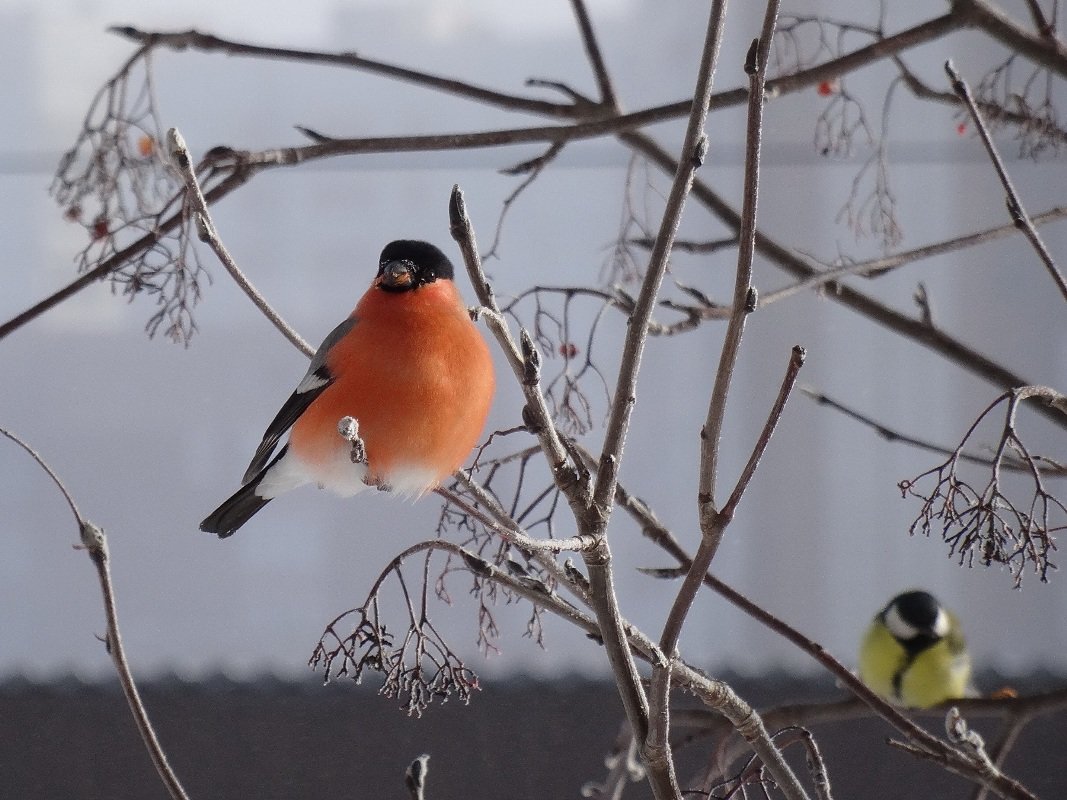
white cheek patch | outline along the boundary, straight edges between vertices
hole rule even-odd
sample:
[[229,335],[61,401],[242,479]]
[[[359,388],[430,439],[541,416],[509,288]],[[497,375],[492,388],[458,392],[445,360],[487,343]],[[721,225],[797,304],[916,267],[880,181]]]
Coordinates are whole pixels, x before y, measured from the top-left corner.
[[932,627],[933,633],[939,638],[943,638],[949,633],[950,623],[947,613],[943,609],[939,609],[937,616]]
[[[895,603],[889,607],[885,613],[885,624],[895,639],[906,641],[918,636],[920,631],[903,619]],[[941,611],[939,618],[944,614]]]

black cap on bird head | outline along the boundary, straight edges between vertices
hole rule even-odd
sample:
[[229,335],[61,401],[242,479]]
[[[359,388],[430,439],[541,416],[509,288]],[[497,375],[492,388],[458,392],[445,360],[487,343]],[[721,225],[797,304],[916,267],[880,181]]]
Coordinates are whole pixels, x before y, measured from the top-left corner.
[[897,640],[905,643],[926,644],[938,641],[948,633],[949,623],[948,615],[934,596],[922,590],[912,590],[898,595],[892,599],[883,611],[881,615],[886,625]]
[[375,285],[386,291],[393,292],[409,291],[440,279],[452,280],[455,275],[452,264],[442,251],[430,243],[416,240],[396,240],[387,245],[381,253]]

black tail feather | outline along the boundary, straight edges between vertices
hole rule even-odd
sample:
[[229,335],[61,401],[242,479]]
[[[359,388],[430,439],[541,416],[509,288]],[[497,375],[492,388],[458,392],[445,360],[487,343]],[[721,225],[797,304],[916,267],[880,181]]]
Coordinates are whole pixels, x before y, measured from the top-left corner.
[[265,505],[272,499],[256,495],[255,490],[259,484],[259,480],[254,480],[242,487],[203,520],[199,526],[202,531],[215,533],[221,538],[226,538],[234,533]]

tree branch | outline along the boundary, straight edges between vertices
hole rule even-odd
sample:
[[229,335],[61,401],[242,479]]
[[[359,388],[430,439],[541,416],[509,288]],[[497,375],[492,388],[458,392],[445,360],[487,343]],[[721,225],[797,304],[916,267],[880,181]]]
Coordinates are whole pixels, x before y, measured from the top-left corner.
[[[755,292],[751,285],[759,175],[759,166],[767,59],[780,4],[772,0],[768,3],[764,24],[759,37],[750,46],[745,66],[750,79],[743,204],[732,311],[721,350],[705,423],[701,430],[700,462],[697,502],[701,533],[701,541],[689,572],[675,598],[661,633],[660,648],[667,654],[675,654],[684,621],[691,607],[702,578],[715,554],[728,518],[717,515],[713,505],[720,439],[726,400],[747,315],[756,308]],[[658,681],[653,675],[653,708],[665,707],[668,699],[670,675],[668,670]],[[665,717],[659,735],[665,742],[668,734]]]
[[82,516],[71,494],[48,463],[27,443],[6,429],[0,427],[0,433],[27,452],[46,473],[63,495],[77,522],[81,544],[75,548],[86,550],[96,570],[101,589],[107,623],[107,633],[104,643],[118,675],[119,681],[143,742],[164,785],[173,800],[189,800],[177,776],[172,769],[159,741],[139,693],[123,647],[111,574],[109,550],[103,529]]
[[572,0],[572,8],[574,12],[585,50],[596,79],[600,95],[600,105],[605,109],[617,114],[618,106],[616,95],[587,10],[584,0]]
[[[982,771],[968,756],[919,726],[900,709],[891,705],[875,694],[856,676],[821,645],[769,612],[711,574],[707,572],[703,577],[704,584],[735,606],[808,654],[837,678],[839,683],[917,746],[918,751],[931,757],[947,769],[981,785],[986,785],[1002,797],[1020,800],[1033,800],[1033,795],[1017,782],[1002,773],[990,774]],[[644,535],[678,560],[680,569],[669,571],[674,574],[691,572],[692,560],[679,544],[673,533],[662,524],[647,505],[628,493],[620,485],[616,500],[641,527]],[[658,570],[648,570],[650,574],[657,574]]]
[[[1024,109],[1020,111],[1012,110],[996,102],[975,99],[977,107],[993,121],[1008,123],[1024,131],[1031,128],[1038,128],[1041,138],[1047,138],[1060,145],[1067,143],[1067,130],[1054,124],[1052,120],[1035,116]],[[955,93],[936,90],[928,86],[911,71],[900,57],[894,55],[892,59],[898,68],[906,86],[917,98],[931,100],[956,107],[964,106],[962,101]]]
[[[204,194],[209,205],[248,180],[255,171],[249,168],[295,164],[314,157],[372,152],[409,152],[413,150],[445,149],[529,142],[562,142],[625,130],[676,118],[690,112],[693,101],[688,99],[590,123],[593,127],[561,126],[424,137],[387,137],[347,140],[324,136],[317,147],[276,149],[257,153],[242,153],[226,147],[214,148],[208,161],[215,167],[228,158],[233,173],[221,184]],[[243,55],[337,64],[366,70],[512,110],[536,110],[550,117],[576,118],[585,113],[583,104],[552,104],[488,90],[473,85],[348,54],[334,54],[250,45],[195,31],[163,32],[144,32],[132,27],[119,27],[113,31],[142,44],[121,70],[120,74],[158,45],[179,49],[194,47]],[[954,11],[880,40],[837,59],[768,82],[768,97],[799,91],[856,68],[939,37],[968,23],[966,16]],[[182,221],[177,214],[68,285],[0,326],[0,339],[96,281],[113,273],[135,256],[158,243]],[[739,88],[712,95],[708,105],[711,111],[747,103],[747,89]]]
[[[152,247],[183,223],[184,215],[180,209],[149,232],[107,258],[66,286],[26,310],[0,325],[0,340],[88,286],[106,278],[138,254]],[[211,204],[223,198],[247,182],[252,175],[253,170],[237,167],[222,181],[204,194],[206,203]]]
[[548,116],[566,118],[574,116],[572,105],[555,103],[495,91],[462,81],[454,80],[359,56],[355,53],[329,53],[281,47],[262,46],[227,39],[192,29],[181,31],[144,31],[132,26],[116,26],[108,29],[113,33],[140,44],[145,48],[165,47],[177,51],[193,49],[203,52],[221,52],[231,56],[251,57],[347,67],[407,82],[421,87],[512,110],[526,111]]
[[1028,215],[992,140],[990,133],[966,83],[954,68],[951,61],[946,61],[944,67],[954,91],[967,107],[989,156],[1006,193],[1006,202],[1009,213],[1016,227],[1021,229],[1041,259],[1064,299],[1067,300],[1067,281],[1059,270],[1033,223]]
[[683,157],[675,163],[674,178],[643,282],[630,317],[622,355],[612,411],[607,423],[593,501],[605,525],[610,512],[617,472],[632,409],[635,402],[636,385],[648,327],[686,199],[693,185],[695,173],[703,162],[707,148],[707,139],[704,128],[721,38],[725,2],[714,0],[701,60],[693,106],[681,150]]
[[1001,11],[985,0],[953,0],[953,12],[964,15],[975,25],[1000,42],[1012,51],[1019,52],[1035,63],[1043,66],[1063,77],[1067,77],[1067,46],[1049,31],[1044,31],[1037,35],[1030,33]]
[[[905,338],[921,344],[996,386],[1008,389],[1031,384],[1027,380],[937,328],[893,310],[874,298],[838,281],[827,283],[825,296],[852,309]],[[821,271],[761,231],[756,230],[756,251],[787,272],[801,278],[811,278]],[[740,217],[737,211],[707,184],[698,179],[693,184],[693,195],[725,224],[736,231],[740,229]],[[667,171],[677,167],[674,158],[649,137],[641,133],[629,132],[618,137]],[[1067,427],[1067,423],[1061,415],[1048,408],[1039,408],[1040,413],[1058,425]]]
[[[616,603],[611,572],[611,556],[606,537],[620,461],[636,396],[636,385],[649,323],[682,213],[696,170],[703,162],[708,146],[704,129],[722,35],[725,13],[725,0],[712,0],[691,111],[672,185],[641,288],[628,324],[611,411],[607,422],[595,488],[585,524],[586,530],[601,539],[596,551],[584,554],[594,597],[604,600],[596,606],[609,657],[620,686],[631,727],[641,747],[657,797],[677,796],[678,791],[669,744],[664,735],[667,730],[667,705],[663,703],[655,710],[660,717],[650,723],[648,703],[629,653],[618,645],[624,635]],[[668,662],[656,663],[657,669],[669,668]],[[662,783],[656,788],[656,775]]]
[[473,225],[468,215],[462,190],[456,184],[451,193],[449,205],[450,233],[459,246],[474,290],[483,310],[481,314],[500,346],[525,396],[524,422],[538,438],[552,472],[554,481],[567,498],[576,520],[581,520],[588,502],[589,492],[588,482],[570,464],[569,454],[554,424],[540,385],[540,355],[528,333],[520,331],[521,346],[515,342],[496,300],[492,287],[483,270]]
[[315,351],[273,308],[266,299],[251,283],[238,266],[218,235],[204,194],[196,175],[186,143],[176,127],[168,130],[168,148],[177,170],[186,187],[186,202],[183,206],[183,212],[192,215],[199,238],[209,246],[232,278],[253,303],[282,334],[287,339],[309,359]]
[[[960,450],[945,447],[914,437],[891,428],[823,393],[802,385],[799,390],[820,405],[825,405],[871,428],[880,436],[889,442],[899,442],[943,456],[957,456],[960,460],[991,468],[996,463],[995,459]],[[1030,474],[1033,466],[1018,458],[1005,453],[999,464],[1003,469]],[[1045,461],[1048,465],[1047,474],[1055,476],[1067,476],[1067,465]]]

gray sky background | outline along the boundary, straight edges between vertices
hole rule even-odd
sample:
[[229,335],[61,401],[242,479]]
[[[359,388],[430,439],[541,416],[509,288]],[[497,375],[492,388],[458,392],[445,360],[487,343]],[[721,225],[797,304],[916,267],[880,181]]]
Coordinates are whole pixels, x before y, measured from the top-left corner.
[[[85,513],[108,531],[126,644],[138,672],[300,674],[324,624],[355,604],[392,554],[432,533],[438,505],[364,496],[346,501],[310,489],[278,500],[229,541],[199,533],[198,521],[233,489],[266,424],[304,370],[306,361],[255,312],[206,251],[203,257],[215,280],[196,312],[200,330],[188,350],[142,334],[152,306],[96,285],[0,343],[0,423],[34,444],[66,481]],[[300,3],[226,3],[14,2],[0,3],[0,204],[0,242],[0,318],[7,319],[70,280],[85,231],[66,222],[46,192],[58,156],[72,141],[94,92],[132,49],[103,29],[110,24],[202,30],[272,44],[347,50],[516,92],[527,77],[562,79],[587,92],[593,85],[567,3]],[[934,457],[895,444],[796,395],[715,562],[716,573],[851,663],[861,629],[890,595],[914,585],[929,588],[960,613],[978,664],[1012,670],[1067,668],[1067,598],[1061,574],[1044,586],[1028,574],[1019,592],[1004,571],[958,568],[941,542],[906,535],[917,505],[901,500],[896,483],[934,465]],[[489,244],[502,202],[517,181],[496,171],[537,153],[533,148],[509,148],[475,153],[348,159],[263,174],[214,210],[221,235],[249,276],[306,338],[317,342],[348,312],[369,282],[380,247],[395,237],[429,238],[459,260],[447,232],[446,202],[453,182],[463,186],[482,244]],[[728,413],[723,485],[730,485],[758,432],[794,342],[808,346],[809,359],[800,379],[900,429],[951,446],[998,391],[822,297],[806,294],[767,308],[750,319]],[[294,123],[343,136],[452,131],[537,123],[368,76],[340,70],[161,52],[155,63],[163,124],[179,126],[196,155],[219,143],[251,148],[302,143]],[[5,556],[0,561],[0,673],[109,675],[98,588],[66,509],[42,473],[17,448],[0,443],[0,506]],[[921,279],[932,294],[939,325],[1035,382],[1066,389],[1064,306],[1030,248],[1018,236],[975,252],[934,259],[856,286],[903,310]],[[622,218],[629,153],[609,139],[573,146],[516,204],[507,220],[499,259],[488,264],[501,297],[533,283],[596,282]],[[723,328],[709,323],[686,337],[650,341],[622,477],[690,547],[694,545],[697,444]],[[951,110],[919,105],[901,94],[891,123],[893,179],[908,247],[1007,222],[1001,191],[976,139],[958,136]],[[822,258],[878,252],[834,220],[865,154],[827,162],[810,145],[822,101],[813,90],[769,104],[762,229],[793,248]],[[625,108],[679,99],[690,93],[704,25],[704,3],[590,2]],[[812,670],[811,660],[711,595],[700,598],[682,641],[687,657],[710,668]],[[545,653],[522,638],[523,610],[501,609],[501,651],[486,668],[543,674],[603,669],[602,652],[590,641],[550,620]],[[674,587],[637,574],[633,568],[668,563],[619,516],[613,535],[624,614],[656,635]],[[739,198],[743,111],[712,116],[710,161],[700,174],[733,199]],[[975,81],[997,54],[969,32],[908,55],[911,66],[940,88],[947,56]],[[1063,203],[1067,176],[1061,161],[1007,161],[1031,213]],[[724,300],[732,282],[734,253],[674,259],[672,278]],[[735,3],[715,88],[741,86],[743,52],[757,28],[756,11]],[[475,629],[464,581],[453,578],[454,608],[435,611],[459,648],[473,654]],[[636,196],[655,223],[668,178],[639,171]],[[502,369],[493,428],[519,423],[518,394]],[[1023,431],[1049,455],[1064,454],[1063,432],[1026,415]],[[872,69],[853,78],[852,92],[873,91],[867,112],[877,126],[886,73]],[[597,351],[611,377],[624,320],[608,315]],[[682,226],[686,237],[720,238],[722,227],[692,203]],[[774,267],[757,258],[756,285],[764,293],[789,283]],[[669,149],[681,142],[679,125],[659,125],[651,131]],[[1063,224],[1042,229],[1053,254],[1065,252]],[[887,26],[894,31],[914,20],[898,10]]]

